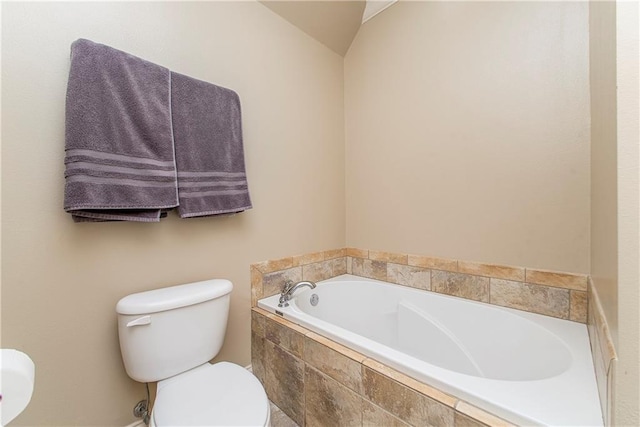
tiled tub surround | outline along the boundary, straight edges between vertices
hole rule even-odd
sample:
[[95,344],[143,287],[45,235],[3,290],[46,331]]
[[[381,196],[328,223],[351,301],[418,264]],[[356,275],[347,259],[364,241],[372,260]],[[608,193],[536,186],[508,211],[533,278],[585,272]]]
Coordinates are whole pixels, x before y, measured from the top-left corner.
[[[279,293],[284,280],[307,280],[320,281],[346,273],[382,280],[398,284],[552,316],[583,323],[587,323],[587,308],[591,309],[587,294],[587,275],[545,271],[518,267],[485,264],[407,254],[401,254],[352,248],[346,248],[289,257],[258,263],[251,265],[252,307],[256,306],[258,299]],[[611,383],[597,376],[599,388],[606,383],[611,390]],[[254,344],[251,348],[255,354],[257,346],[254,333]],[[456,416],[461,423],[469,419]],[[590,334],[593,349],[593,335],[590,329]],[[608,370],[610,377],[614,364]],[[254,362],[267,359],[258,357]],[[257,352],[264,352],[264,348],[259,348]]]
[[507,426],[511,424],[476,407],[411,378],[361,354],[259,308],[252,308],[252,360],[253,372],[263,383],[270,399],[300,426],[450,426],[462,427]]
[[[259,307],[273,313],[281,312],[285,319],[311,330],[396,370],[494,414],[521,425],[601,425],[602,421],[586,326],[575,322],[462,299],[351,275],[344,275],[319,282],[315,289],[301,289],[292,299],[289,307],[278,308],[278,295],[259,300]],[[311,294],[319,295],[319,305],[313,306],[309,302]]]
[[554,272],[517,267],[487,264],[395,253],[346,248],[289,257],[251,265],[252,306],[256,305],[258,299],[277,294],[285,280],[297,281],[302,280],[320,281],[346,273],[449,295],[584,323],[587,321],[587,275]]

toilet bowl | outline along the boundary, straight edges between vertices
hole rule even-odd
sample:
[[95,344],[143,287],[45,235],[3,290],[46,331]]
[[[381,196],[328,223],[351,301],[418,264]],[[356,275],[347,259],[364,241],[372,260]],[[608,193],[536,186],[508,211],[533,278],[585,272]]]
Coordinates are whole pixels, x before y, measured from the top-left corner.
[[173,426],[269,426],[270,418],[269,402],[263,388],[257,378],[244,368],[228,362],[221,362],[214,364],[206,364],[184,373],[158,383],[156,398],[149,425],[155,427]]
[[246,369],[229,362],[208,363],[219,353],[225,335],[232,284],[227,280],[216,279],[154,290],[130,295],[121,299],[116,306],[121,353],[127,374],[133,379],[140,382],[158,381],[156,397],[149,419],[150,425],[155,427],[182,426],[251,426],[262,427],[270,425],[270,408],[268,398],[259,380]]

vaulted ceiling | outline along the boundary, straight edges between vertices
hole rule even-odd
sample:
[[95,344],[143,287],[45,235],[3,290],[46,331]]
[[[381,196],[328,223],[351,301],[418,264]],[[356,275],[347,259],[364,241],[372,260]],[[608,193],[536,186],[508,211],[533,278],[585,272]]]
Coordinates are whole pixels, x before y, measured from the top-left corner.
[[366,4],[365,0],[330,1],[308,0],[287,1],[275,0],[258,0],[264,5],[285,19],[322,43],[341,56],[345,55],[362,22]]

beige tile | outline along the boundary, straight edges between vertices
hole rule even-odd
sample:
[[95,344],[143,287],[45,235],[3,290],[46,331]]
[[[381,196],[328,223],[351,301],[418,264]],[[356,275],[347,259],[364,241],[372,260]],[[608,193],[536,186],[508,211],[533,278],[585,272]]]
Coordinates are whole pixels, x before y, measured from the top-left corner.
[[605,425],[611,425],[613,408],[613,404],[616,400],[616,395],[615,378],[617,378],[616,372],[618,368],[618,361],[619,360],[615,359],[611,361],[609,369],[607,376],[607,387],[606,408],[603,412],[605,419]]
[[[597,388],[603,416],[605,419],[607,415],[608,399],[607,391],[608,389],[608,382],[607,369],[601,353],[597,350],[593,355],[593,362],[596,381]],[[606,425],[611,425],[607,423]]]
[[369,254],[368,250],[364,250],[355,248],[346,248],[346,255],[349,256],[353,257],[364,258],[364,259],[368,258]]
[[310,254],[298,255],[293,257],[293,266],[299,266],[309,264],[316,262],[324,261],[324,252],[315,252]]
[[359,395],[318,371],[307,365],[305,369],[305,392],[306,400],[305,407],[306,411],[305,426],[310,427],[318,426],[322,427],[329,426],[362,426],[362,399]]
[[288,351],[298,358],[302,358],[304,351],[304,335],[272,319],[266,319],[265,324],[265,338],[270,341]]
[[569,315],[569,290],[557,288],[510,281],[499,279],[491,279],[490,301],[493,304],[522,310],[564,319],[568,319]]
[[269,314],[265,317],[269,320],[275,322],[296,332],[302,335],[307,335],[310,331],[307,329],[280,316],[272,313],[267,313]]
[[261,272],[255,268],[251,267],[250,269],[251,285],[251,303],[252,307],[256,306],[259,299],[263,298],[263,276]]
[[395,264],[393,263],[387,263],[387,281],[397,284],[425,290],[431,290],[431,271],[427,269],[412,266]]
[[594,325],[593,327],[599,343],[599,350],[604,360],[608,362],[618,357],[614,346],[608,324],[598,296],[597,291],[593,287],[592,298],[589,302],[589,306],[593,305]]
[[431,398],[436,401],[445,405],[453,408],[457,402],[456,398],[428,385],[414,379],[372,359],[366,359],[361,363],[368,368],[403,385]]
[[259,307],[253,307],[251,310],[251,311],[268,318],[268,317],[272,316],[272,313],[268,312],[268,311],[263,309]]
[[586,323],[587,313],[587,292],[580,291],[576,291],[570,290],[570,320],[582,323]]
[[458,261],[458,272],[465,273],[479,276],[483,276],[516,281],[524,281],[525,277],[525,268],[489,264],[470,262]]
[[458,261],[454,260],[432,257],[421,256],[415,255],[408,255],[408,265],[431,269],[441,270],[455,272],[457,271]]
[[592,327],[599,343],[599,350],[602,355],[602,357],[608,361],[615,359],[617,355],[611,336],[607,321],[599,299],[597,291],[593,285],[593,283],[590,283],[590,298],[588,302],[588,308],[592,308],[593,320]]
[[409,425],[393,415],[374,404],[363,398],[362,423],[362,427],[409,427]]
[[407,264],[407,258],[408,258],[406,254],[402,254],[380,251],[373,251],[369,250],[369,259],[375,261],[379,261],[390,262],[398,264]]
[[256,310],[251,310],[251,327],[252,333],[256,333],[258,336],[263,337],[265,336],[265,316]]
[[331,349],[348,358],[360,363],[366,359],[366,356],[351,349],[314,332],[310,332],[306,334],[307,339],[313,340]]
[[302,280],[302,267],[295,267],[286,270],[278,271],[266,274],[263,277],[263,297],[266,297],[278,294],[282,291],[282,287],[287,280],[297,282]]
[[322,281],[332,277],[333,273],[331,261],[322,261],[302,266],[302,280],[306,280],[316,282]]
[[335,277],[340,275],[347,274],[347,258],[346,256],[344,257],[336,258],[329,261],[332,267],[332,276],[330,277]]
[[251,336],[251,361],[252,371],[255,376],[260,380],[263,385],[265,384],[265,343],[264,345],[265,339],[252,331]]
[[363,383],[366,397],[373,403],[408,423],[417,426],[452,426],[454,422],[454,409],[444,405],[377,372],[367,367],[363,367]]
[[305,342],[304,355],[304,361],[315,368],[357,393],[362,394],[361,364],[316,341],[308,337]]
[[279,408],[272,402],[270,402],[270,408],[271,412],[270,415],[270,427],[300,427]]
[[548,271],[532,269],[526,269],[526,282],[536,284],[583,291],[587,291],[587,276],[585,275]]
[[486,424],[480,423],[480,422],[460,413],[456,411],[454,415],[454,427],[487,427]]
[[449,272],[437,270],[432,270],[431,281],[431,290],[436,292],[478,301],[489,302],[489,278],[458,273]]
[[285,270],[293,267],[293,257],[288,257],[274,260],[263,261],[252,265],[254,267],[264,274],[282,270]]
[[329,260],[346,256],[346,249],[344,248],[339,248],[341,249],[336,249],[324,251],[324,260]]
[[602,356],[608,371],[608,369],[610,362],[618,357],[614,347],[608,326],[606,323],[601,325],[598,331],[598,340],[600,347],[600,351]]
[[371,278],[384,281],[386,280],[386,263],[381,261],[374,261],[366,259],[357,258],[353,258],[352,265],[352,274],[363,277]]
[[304,388],[304,362],[268,340],[265,340],[265,388],[269,399],[299,425],[304,425],[304,407],[305,403]]
[[469,417],[474,420],[478,421],[483,424],[492,427],[514,427],[514,425],[498,417],[472,405],[468,403],[460,400],[456,406],[456,411]]

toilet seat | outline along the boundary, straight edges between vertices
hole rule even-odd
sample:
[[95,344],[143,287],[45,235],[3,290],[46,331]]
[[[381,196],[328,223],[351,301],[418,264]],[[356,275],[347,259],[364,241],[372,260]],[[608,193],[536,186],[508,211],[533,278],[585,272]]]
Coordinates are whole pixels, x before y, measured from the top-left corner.
[[243,367],[227,362],[220,362],[215,364],[207,363],[191,370],[159,382],[154,406],[151,416],[151,425],[156,427],[183,426],[269,426],[269,402],[263,387],[257,378]]

